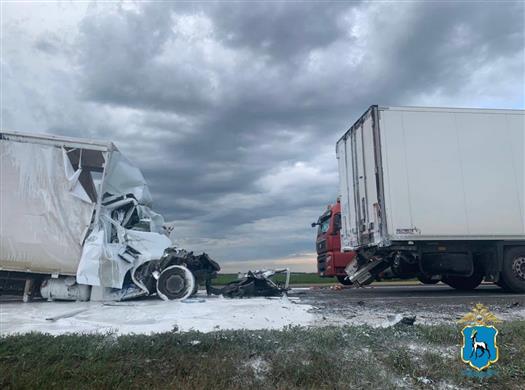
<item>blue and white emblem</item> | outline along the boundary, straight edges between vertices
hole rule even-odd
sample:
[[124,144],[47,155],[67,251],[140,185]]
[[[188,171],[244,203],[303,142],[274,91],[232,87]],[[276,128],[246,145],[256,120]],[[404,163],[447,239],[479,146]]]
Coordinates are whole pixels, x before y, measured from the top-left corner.
[[468,364],[473,368],[479,371],[484,370],[497,361],[499,357],[499,352],[496,339],[498,332],[494,326],[467,326],[462,330],[463,338],[463,346],[461,350],[461,357],[463,362]]
[[465,315],[459,322],[467,324],[461,331],[463,338],[463,344],[461,350],[461,358],[463,362],[478,371],[486,370],[492,364],[498,361],[499,355],[499,350],[497,344],[497,339],[498,331],[494,326],[486,324],[502,322],[482,304],[477,304],[473,310]]

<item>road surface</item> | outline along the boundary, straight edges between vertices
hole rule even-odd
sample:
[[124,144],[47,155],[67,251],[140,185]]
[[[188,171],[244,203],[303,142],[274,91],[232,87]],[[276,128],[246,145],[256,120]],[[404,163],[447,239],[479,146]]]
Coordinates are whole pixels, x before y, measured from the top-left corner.
[[326,318],[328,322],[344,324],[374,324],[375,321],[384,322],[392,321],[399,317],[415,315],[420,323],[426,323],[455,322],[479,303],[483,304],[497,316],[504,320],[525,319],[525,294],[506,293],[500,288],[492,284],[483,285],[472,291],[461,291],[455,290],[446,285],[440,283],[436,285],[397,285],[393,286],[385,284],[368,286],[363,288],[341,288],[327,287],[291,290],[290,296],[300,297],[302,303],[306,303],[315,307],[316,312]]

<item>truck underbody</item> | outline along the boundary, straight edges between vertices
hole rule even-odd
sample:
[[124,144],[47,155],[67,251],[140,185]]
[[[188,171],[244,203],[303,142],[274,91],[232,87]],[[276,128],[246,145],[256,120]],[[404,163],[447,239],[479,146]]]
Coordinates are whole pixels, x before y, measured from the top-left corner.
[[401,278],[412,278],[417,277],[424,283],[436,283],[440,280],[454,288],[464,290],[470,290],[476,288],[483,280],[496,283],[507,290],[515,292],[525,292],[525,241],[506,241],[502,240],[478,241],[451,241],[393,241],[389,247],[375,247],[363,248],[357,251],[357,266],[346,268],[350,281],[358,285],[364,285],[368,284],[378,277],[380,273],[389,267],[395,276]]

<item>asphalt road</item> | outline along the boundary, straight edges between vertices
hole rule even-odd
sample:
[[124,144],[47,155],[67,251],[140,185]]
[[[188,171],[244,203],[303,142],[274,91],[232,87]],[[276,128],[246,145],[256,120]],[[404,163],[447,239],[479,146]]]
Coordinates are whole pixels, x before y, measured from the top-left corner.
[[300,295],[302,299],[308,298],[304,295],[315,297],[315,299],[329,299],[352,301],[367,301],[394,302],[409,303],[406,301],[430,301],[436,304],[481,302],[479,303],[499,303],[501,304],[519,302],[525,306],[525,294],[517,294],[504,292],[501,288],[492,284],[483,285],[472,291],[459,291],[440,283],[435,285],[400,285],[390,286],[385,284],[379,285],[373,285],[360,288],[344,287],[340,289],[334,289],[333,286],[321,287],[318,288],[314,286],[307,290],[298,290],[292,293]]
[[336,289],[328,287],[292,290],[289,295],[300,297],[301,302],[313,305],[320,313],[330,317],[336,315],[344,317],[350,313],[356,316],[374,313],[388,313],[392,314],[401,313],[405,315],[417,315],[421,318],[451,321],[456,320],[468,312],[478,303],[485,305],[495,314],[507,319],[525,319],[525,294],[506,293],[499,287],[492,284],[483,285],[472,291],[461,291],[455,290],[446,285],[440,283],[436,285],[398,285],[394,286],[384,285],[373,285],[362,288],[346,288]]

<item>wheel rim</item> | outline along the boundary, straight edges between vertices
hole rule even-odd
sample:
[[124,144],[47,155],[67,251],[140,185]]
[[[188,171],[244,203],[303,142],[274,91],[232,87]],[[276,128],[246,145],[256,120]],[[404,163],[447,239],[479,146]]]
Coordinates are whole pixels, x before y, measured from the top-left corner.
[[525,281],[525,256],[519,256],[515,258],[514,257],[512,268],[514,274],[520,279],[524,281]]
[[173,265],[166,268],[162,271],[156,284],[156,288],[158,296],[165,301],[174,300],[182,300],[187,298],[192,294],[195,284],[195,279],[190,270],[183,266]]
[[184,278],[179,275],[171,275],[166,279],[165,283],[165,287],[167,291],[171,294],[176,294],[180,292],[184,287],[185,283]]

